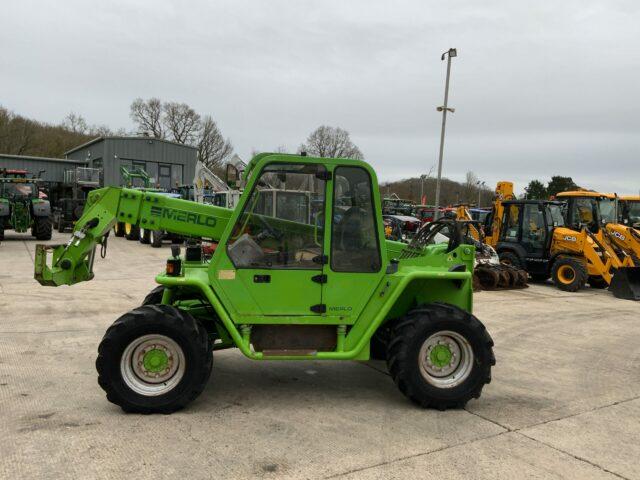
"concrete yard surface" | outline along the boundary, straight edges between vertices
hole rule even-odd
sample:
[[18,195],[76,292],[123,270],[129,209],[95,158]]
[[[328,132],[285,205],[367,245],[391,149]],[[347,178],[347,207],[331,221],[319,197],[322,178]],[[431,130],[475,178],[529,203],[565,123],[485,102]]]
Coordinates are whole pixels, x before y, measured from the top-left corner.
[[[494,340],[497,363],[492,380],[478,400],[470,401],[465,409],[442,412],[417,408],[403,397],[388,375],[384,362],[254,362],[234,350],[216,352],[212,377],[203,394],[183,411],[170,415],[131,415],[107,401],[96,380],[96,348],[107,327],[123,313],[137,306],[154,285],[153,277],[163,267],[169,248],[156,249],[120,238],[110,238],[107,259],[96,259],[95,280],[70,287],[42,287],[33,280],[33,257],[36,240],[8,231],[0,249],[0,479],[94,478],[99,479],[217,478],[318,479],[429,479],[434,478],[517,479],[640,479],[640,303],[616,299],[607,290],[586,289],[575,294],[563,293],[549,284],[511,291],[477,293],[474,313],[485,323]],[[53,243],[65,242],[69,235],[54,234]]]

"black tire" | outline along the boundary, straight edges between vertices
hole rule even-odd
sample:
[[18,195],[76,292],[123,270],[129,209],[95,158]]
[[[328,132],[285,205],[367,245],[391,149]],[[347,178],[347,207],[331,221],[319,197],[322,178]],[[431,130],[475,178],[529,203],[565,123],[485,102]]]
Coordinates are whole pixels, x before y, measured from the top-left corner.
[[140,243],[145,244],[149,244],[150,242],[150,233],[151,233],[148,229],[144,229],[140,228],[139,231],[139,239]]
[[57,231],[60,233],[64,233],[65,230],[62,216],[59,216],[58,218]]
[[603,277],[597,276],[589,276],[588,282],[591,288],[598,289],[604,289],[608,288],[609,284],[607,282]]
[[385,325],[380,327],[372,337],[370,343],[370,359],[375,360],[387,360],[387,346],[389,342],[391,335],[391,328]]
[[0,241],[3,241],[4,239],[4,228],[1,224],[0,226]]
[[159,248],[162,246],[164,234],[162,231],[153,230],[155,231],[151,231],[150,238],[151,246],[154,248]]
[[50,240],[52,237],[52,223],[50,217],[35,217],[33,221],[32,231],[32,235],[38,240]]
[[519,256],[513,252],[509,251],[505,251],[500,253],[499,254],[499,258],[500,262],[505,264],[510,265],[518,269],[525,269]]
[[[99,346],[96,367],[98,374],[98,382],[105,392],[109,401],[120,406],[125,412],[146,413],[170,413],[182,408],[195,399],[205,388],[211,373],[212,365],[212,346],[205,329],[188,313],[167,305],[147,305],[135,309],[125,314],[109,327]],[[173,388],[164,393],[153,395],[147,395],[136,392],[126,381],[121,364],[121,359],[128,346],[145,335],[161,335],[170,339],[179,346],[184,357],[186,367],[182,376]]]
[[[483,324],[473,315],[455,306],[439,303],[434,303],[419,307],[409,312],[395,324],[387,350],[387,361],[388,369],[394,381],[402,393],[413,402],[425,408],[430,407],[442,410],[449,408],[463,407],[471,398],[479,398],[483,387],[491,381],[491,367],[496,364],[492,348],[494,343]],[[448,387],[436,386],[422,372],[420,357],[421,349],[439,332],[452,332],[463,338],[467,345],[460,349],[467,349],[474,354],[467,357],[467,369],[465,374],[457,369],[452,372],[454,384],[456,374],[464,375],[462,382]],[[465,364],[461,363],[457,366],[460,368]]]
[[538,282],[542,283],[547,281],[549,278],[549,274],[543,273],[530,273],[529,275],[534,282]]
[[117,237],[124,237],[125,235],[124,227],[124,223],[120,222],[116,222],[114,226],[114,235]]
[[136,225],[130,225],[130,229],[129,233],[125,233],[125,237],[127,240],[134,241],[139,239],[139,235],[140,231],[139,227]]
[[164,294],[165,286],[163,285],[158,285],[152,290],[147,295],[144,299],[141,305],[154,305],[161,304],[163,295]]
[[587,269],[583,262],[576,258],[568,256],[561,256],[556,259],[553,265],[551,275],[553,281],[556,287],[564,291],[575,292],[579,290],[585,286],[588,278]]

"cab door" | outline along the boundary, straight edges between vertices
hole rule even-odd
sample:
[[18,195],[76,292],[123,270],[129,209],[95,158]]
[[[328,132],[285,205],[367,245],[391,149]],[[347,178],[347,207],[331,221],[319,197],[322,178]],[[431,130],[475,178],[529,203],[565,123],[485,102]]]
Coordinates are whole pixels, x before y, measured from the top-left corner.
[[371,296],[381,279],[384,265],[380,247],[382,230],[381,219],[377,212],[372,179],[369,171],[360,166],[337,166],[332,173],[331,205],[326,209],[331,219],[331,235],[325,239],[325,250],[329,252],[325,268],[326,276],[322,299],[326,307],[327,315],[350,317],[354,321]]
[[[272,163],[265,167],[254,185],[253,190],[235,224],[226,246],[226,259],[220,262],[219,287],[238,313],[242,315],[281,316],[299,316],[318,315],[324,312],[321,306],[324,245],[324,210],[327,179],[325,166],[318,164]],[[224,268],[230,263],[231,269]]]

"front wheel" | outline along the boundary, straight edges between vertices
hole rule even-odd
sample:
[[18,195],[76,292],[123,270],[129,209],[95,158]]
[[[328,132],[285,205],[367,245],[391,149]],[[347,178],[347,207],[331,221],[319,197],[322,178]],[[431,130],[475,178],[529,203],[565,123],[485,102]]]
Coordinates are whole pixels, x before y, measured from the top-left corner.
[[125,238],[128,240],[134,241],[139,239],[140,230],[138,226],[127,223],[124,224]]
[[400,391],[413,402],[423,407],[431,407],[443,410],[456,407],[463,407],[471,398],[479,398],[483,387],[491,381],[491,367],[496,364],[492,348],[494,343],[484,326],[475,316],[455,306],[437,303],[420,307],[411,311],[394,326],[387,350],[387,363],[389,371]]
[[152,230],[150,233],[150,242],[152,247],[155,248],[160,248],[162,245],[164,234],[162,231]]
[[107,394],[107,399],[127,412],[150,413],[170,413],[182,408],[195,399],[204,389],[210,376],[212,365],[212,349],[206,330],[188,313],[168,305],[147,305],[135,309],[119,318],[107,331],[99,346],[96,364],[99,384]]
[[139,231],[139,239],[140,243],[145,244],[149,244],[151,240],[150,241],[150,236],[151,232],[147,229],[140,228]]
[[555,285],[561,290],[571,292],[576,292],[585,286],[588,276],[586,266],[578,259],[568,256],[563,256],[557,258],[552,267],[552,279]]

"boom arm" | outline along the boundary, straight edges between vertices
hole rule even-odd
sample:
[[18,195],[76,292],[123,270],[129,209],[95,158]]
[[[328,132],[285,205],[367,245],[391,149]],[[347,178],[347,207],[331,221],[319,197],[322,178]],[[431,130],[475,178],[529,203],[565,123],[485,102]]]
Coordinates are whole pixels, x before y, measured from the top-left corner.
[[207,183],[212,187],[215,192],[229,191],[229,188],[226,183],[215,174],[201,162],[199,160],[196,164],[196,170],[194,180],[194,195],[196,202],[202,203],[204,196],[204,188]]
[[[181,235],[219,240],[232,214],[232,210],[173,198],[162,194],[124,188],[108,187],[90,192],[82,217],[77,221],[72,237],[66,245],[36,245],[35,278],[40,284],[49,286],[70,285],[93,278],[93,263],[97,244],[106,247],[107,234],[117,221],[138,225],[150,230],[162,230]],[[47,264],[48,257],[51,257],[51,265]]]

